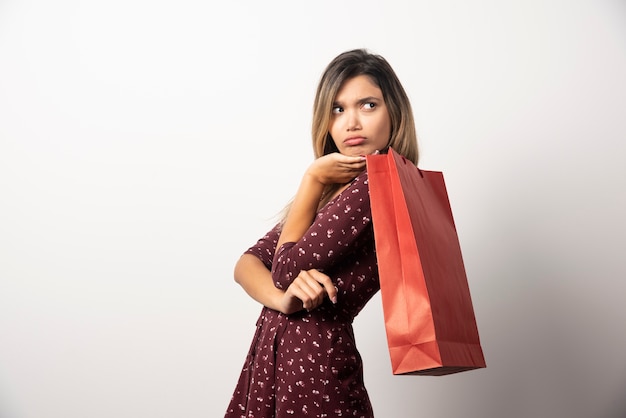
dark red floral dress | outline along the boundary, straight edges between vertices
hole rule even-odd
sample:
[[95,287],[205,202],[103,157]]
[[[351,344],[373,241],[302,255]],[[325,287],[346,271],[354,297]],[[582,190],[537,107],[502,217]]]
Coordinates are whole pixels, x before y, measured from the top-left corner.
[[368,394],[364,386],[362,362],[356,346],[352,325],[353,319],[379,289],[379,284],[370,207],[367,173],[363,172],[340,194],[321,209],[311,227],[298,242],[285,243],[278,251],[277,258],[273,263],[279,232],[278,226],[271,230],[246,252],[259,257],[272,273],[275,286],[285,290],[300,271],[315,268],[330,276],[339,291],[336,305],[327,300],[311,312],[302,311],[291,315],[286,315],[264,307],[257,322],[257,329],[239,379],[226,413],[225,418],[343,417],[372,418],[373,414]]

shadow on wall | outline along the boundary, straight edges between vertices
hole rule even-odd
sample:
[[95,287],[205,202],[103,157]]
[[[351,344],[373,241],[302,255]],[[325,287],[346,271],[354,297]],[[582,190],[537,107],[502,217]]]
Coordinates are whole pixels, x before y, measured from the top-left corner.
[[506,270],[515,272],[494,275],[490,299],[479,302],[486,305],[481,328],[488,366],[491,376],[483,381],[489,390],[480,390],[490,406],[483,410],[483,416],[534,417],[591,417],[626,418],[626,393],[616,393],[619,388],[626,388],[623,382],[626,365],[622,351],[626,344],[626,337],[615,332],[623,321],[624,313],[616,310],[619,305],[602,296],[611,283],[602,283],[603,278],[588,274],[573,260],[560,260],[548,254],[528,254],[518,251],[519,257],[517,265],[508,265]]
[[609,412],[599,418],[622,418],[626,417],[626,379],[621,386],[623,388],[620,394],[616,395],[614,399],[614,403],[610,406],[608,411]]

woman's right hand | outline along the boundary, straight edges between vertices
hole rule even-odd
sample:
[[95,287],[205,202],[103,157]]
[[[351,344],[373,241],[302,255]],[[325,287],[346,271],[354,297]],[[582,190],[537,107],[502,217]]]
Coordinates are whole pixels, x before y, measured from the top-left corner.
[[323,273],[315,269],[305,271],[301,271],[284,293],[279,303],[279,310],[285,314],[289,314],[297,312],[303,309],[310,311],[314,309],[323,303],[326,296],[335,304],[337,300],[337,290],[329,277]]

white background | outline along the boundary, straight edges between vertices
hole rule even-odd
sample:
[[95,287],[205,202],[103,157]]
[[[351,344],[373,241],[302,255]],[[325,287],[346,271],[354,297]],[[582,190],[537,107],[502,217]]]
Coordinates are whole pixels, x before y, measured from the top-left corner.
[[0,417],[9,418],[214,418],[224,413],[250,343],[259,307],[232,281],[232,268],[239,255],[272,225],[274,217],[291,196],[312,156],[309,132],[313,93],[324,66],[339,52],[361,46],[383,55],[394,66],[413,103],[422,152],[421,167],[444,172],[461,242],[487,368],[445,377],[391,376],[378,295],[355,321],[356,337],[364,359],[366,379],[377,417],[567,418],[618,418],[626,415],[626,243],[626,3],[618,0],[488,1],[235,1],[231,2],[134,0],[85,1],[0,0]]

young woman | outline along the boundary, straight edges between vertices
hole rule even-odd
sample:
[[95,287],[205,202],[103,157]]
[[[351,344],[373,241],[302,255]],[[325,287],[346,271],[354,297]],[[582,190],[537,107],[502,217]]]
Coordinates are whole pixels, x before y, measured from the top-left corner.
[[234,269],[235,279],[249,295],[264,306],[257,322],[257,329],[225,418],[340,417],[373,417],[372,407],[364,385],[362,364],[353,333],[352,320],[379,289],[378,275],[370,208],[365,156],[392,148],[416,164],[419,156],[412,110],[407,96],[393,69],[383,57],[359,49],[342,53],[330,62],[322,75],[315,97],[312,130],[315,159],[305,172],[293,201],[287,209],[284,219],[241,256]]

